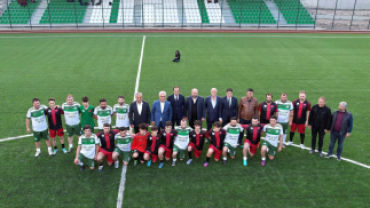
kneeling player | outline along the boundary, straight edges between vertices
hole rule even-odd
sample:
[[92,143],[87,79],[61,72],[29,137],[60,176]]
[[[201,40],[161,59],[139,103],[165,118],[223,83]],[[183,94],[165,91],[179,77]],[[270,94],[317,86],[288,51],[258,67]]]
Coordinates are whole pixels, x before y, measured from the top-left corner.
[[96,134],[99,139],[101,144],[101,148],[98,153],[97,157],[97,161],[99,165],[99,171],[102,171],[103,167],[103,160],[105,157],[108,165],[108,166],[112,166],[113,162],[112,154],[115,148],[115,135],[120,132],[118,131],[120,130],[112,130],[109,123],[105,123],[103,126],[103,131],[101,131]]
[[244,136],[244,129],[241,125],[237,123],[237,121],[236,117],[232,117],[231,119],[230,117],[230,123],[226,125],[223,129],[227,131],[224,144],[222,151],[223,157],[223,165],[227,165],[227,155],[228,151],[231,159],[234,159],[236,154],[236,148],[238,144],[238,141],[242,141],[242,140]]
[[202,129],[202,125],[201,121],[197,120],[195,121],[194,122],[194,126],[196,128],[192,131],[191,131],[189,136],[191,141],[190,142],[188,146],[188,152],[189,160],[187,161],[187,165],[190,165],[193,160],[192,157],[192,153],[194,150],[194,155],[196,158],[200,158],[203,148],[205,136],[205,132]]
[[[282,149],[283,141],[283,129],[281,125],[277,123],[277,119],[274,115],[270,117],[270,123],[264,126],[263,130],[266,134],[265,140],[262,144],[261,151],[261,166],[265,166],[266,157],[266,153],[267,151],[270,160],[273,160],[275,156],[276,152],[276,149],[279,153]],[[280,144],[278,148],[277,149],[278,142],[280,139]]]
[[179,153],[179,157],[181,161],[185,158],[185,152],[188,146],[189,142],[189,135],[191,130],[193,129],[187,126],[187,121],[184,117],[181,121],[180,126],[175,128],[176,132],[177,130],[177,135],[174,142],[172,158],[173,158],[172,166],[175,166],[177,160],[177,156]]
[[173,149],[174,139],[177,135],[177,131],[173,129],[172,128],[172,122],[170,121],[166,121],[165,124],[165,130],[161,130],[159,134],[162,138],[162,141],[158,151],[158,157],[160,161],[159,168],[163,168],[164,164],[164,156],[167,161],[171,159],[171,157]]
[[244,142],[243,155],[243,165],[246,166],[247,166],[247,158],[248,154],[252,157],[255,155],[260,143],[260,140],[261,134],[263,130],[263,125],[259,124],[259,120],[258,116],[254,116],[252,119],[252,124],[250,125],[241,125],[247,132],[247,136]]
[[89,125],[85,125],[83,128],[84,135],[80,136],[76,153],[76,158],[75,156],[74,162],[75,164],[80,166],[80,168],[81,172],[84,168],[84,162],[89,166],[92,171],[94,168],[94,159],[96,160],[97,155],[100,148],[100,142],[97,136],[96,135],[91,133],[91,128]]
[[115,139],[117,142],[116,148],[112,154],[112,160],[113,158],[115,164],[115,168],[117,168],[119,167],[119,163],[118,159],[121,154],[123,157],[122,161],[124,166],[127,166],[129,162],[131,153],[131,145],[133,136],[132,133],[130,134],[127,133],[127,129],[124,127],[120,127],[119,129],[119,133],[118,133],[115,135]]
[[144,123],[141,123],[139,126],[139,130],[140,132],[136,134],[133,140],[131,148],[133,152],[134,164],[136,167],[139,159],[143,165],[144,161],[144,153],[147,146],[147,140],[149,135],[148,130],[148,125]]
[[158,151],[161,141],[161,136],[158,136],[158,127],[156,126],[152,126],[151,129],[151,135],[149,135],[148,140],[147,147],[144,154],[144,160],[147,161],[147,166],[149,167],[151,166],[151,162],[155,163],[158,159]]
[[212,129],[207,132],[206,137],[211,139],[211,143],[208,149],[206,157],[206,162],[204,163],[204,167],[206,167],[209,165],[210,159],[214,153],[214,159],[216,162],[219,161],[222,151],[222,149],[224,142],[226,134],[226,131],[223,129],[221,129],[222,124],[218,121],[217,121],[215,122],[214,123],[214,127],[212,131]]

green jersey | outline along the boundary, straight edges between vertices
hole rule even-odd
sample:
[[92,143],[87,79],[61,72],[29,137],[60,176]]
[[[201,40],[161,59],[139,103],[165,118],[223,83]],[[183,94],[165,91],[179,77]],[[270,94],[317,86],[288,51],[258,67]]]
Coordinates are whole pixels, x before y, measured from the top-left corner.
[[291,111],[293,110],[293,106],[292,102],[288,100],[285,103],[281,102],[281,100],[277,100],[276,102],[278,109],[278,115],[277,122],[282,123],[287,123],[289,122],[289,118],[290,112]]
[[192,128],[188,127],[187,127],[184,129],[181,128],[181,126],[174,127],[177,132],[177,135],[175,139],[174,144],[175,145],[182,150],[186,150],[187,146],[188,148],[189,140],[189,135]]
[[80,108],[81,116],[81,125],[82,129],[85,125],[90,125],[92,128],[92,130],[95,126],[95,124],[93,116],[94,110],[94,106],[90,105],[89,105],[87,109],[82,105],[80,105],[79,110]]
[[80,124],[80,119],[79,115],[80,111],[79,110],[80,104],[74,101],[72,105],[67,104],[69,103],[64,103],[62,104],[62,108],[64,112],[65,123],[70,126],[74,126]]
[[276,147],[277,147],[278,142],[281,134],[282,136],[283,134],[283,129],[281,125],[280,124],[276,124],[273,128],[270,124],[268,124],[264,126],[263,131],[267,133],[266,134],[265,140],[269,142],[272,145]]
[[122,151],[126,152],[131,151],[131,144],[133,139],[130,134],[126,134],[126,136],[124,137],[121,136],[119,132],[118,134],[115,135],[115,140],[117,141],[117,145],[116,146]]
[[32,130],[38,132],[45,131],[47,128],[46,118],[45,115],[45,110],[48,108],[44,105],[40,105],[39,109],[35,109],[34,107],[31,107],[27,112],[26,118],[31,119],[32,125]]
[[244,132],[244,128],[239,124],[235,124],[237,125],[234,127],[230,125],[230,123],[223,128],[227,131],[226,136],[224,142],[227,143],[233,147],[237,147],[238,142],[238,138],[239,138],[241,132]]
[[100,145],[100,141],[98,137],[94,134],[92,134],[88,137],[87,137],[84,135],[80,136],[78,143],[79,146],[81,146],[80,153],[81,154],[90,159],[94,159],[96,151],[96,145]]

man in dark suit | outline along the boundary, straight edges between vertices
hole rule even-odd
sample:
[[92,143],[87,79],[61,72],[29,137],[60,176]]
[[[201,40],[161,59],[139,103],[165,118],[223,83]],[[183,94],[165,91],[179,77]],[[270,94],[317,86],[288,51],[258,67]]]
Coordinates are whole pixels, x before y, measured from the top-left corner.
[[205,111],[204,98],[200,96],[198,96],[198,90],[194,88],[191,92],[191,96],[188,96],[187,99],[186,103],[187,107],[187,114],[189,121],[189,126],[194,129],[194,121],[197,120],[204,121],[205,119]]
[[205,101],[205,109],[207,114],[206,118],[207,122],[207,131],[209,131],[212,127],[213,123],[216,121],[220,121],[221,119],[221,99],[218,95],[217,97],[217,90],[216,88],[212,88],[211,91],[211,96],[208,96]]
[[150,107],[148,103],[142,100],[142,93],[139,92],[135,94],[135,101],[131,103],[130,107],[129,116],[130,124],[131,128],[134,128],[134,132],[137,133],[139,132],[139,127],[140,123],[145,123],[149,125],[151,118],[151,116]]
[[185,117],[186,117],[186,103],[185,98],[184,96],[180,94],[180,89],[179,87],[175,87],[174,86],[173,91],[174,94],[169,96],[167,99],[167,101],[169,101],[171,103],[173,112],[172,117],[172,124],[174,128],[174,126],[176,121],[176,125],[180,125],[181,120]]
[[230,88],[228,88],[226,92],[226,96],[222,98],[221,99],[221,115],[222,127],[223,127],[230,122],[230,118],[235,117],[237,117],[238,113],[238,100],[233,95],[233,90]]

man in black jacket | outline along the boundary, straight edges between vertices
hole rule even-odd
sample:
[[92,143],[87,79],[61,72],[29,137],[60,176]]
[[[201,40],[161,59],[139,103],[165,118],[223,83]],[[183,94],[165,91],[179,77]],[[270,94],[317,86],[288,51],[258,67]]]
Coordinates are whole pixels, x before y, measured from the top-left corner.
[[330,131],[331,123],[331,109],[327,106],[325,104],[325,99],[324,97],[320,97],[317,104],[312,107],[311,112],[309,116],[308,122],[308,126],[312,131],[312,142],[311,144],[312,148],[309,154],[313,154],[315,150],[316,144],[316,139],[318,133],[319,135],[319,142],[318,149],[320,157],[324,156],[323,155],[322,152],[323,140],[325,133]]
[[148,125],[149,126],[151,118],[151,114],[150,107],[148,103],[142,100],[142,93],[139,92],[135,94],[135,101],[131,103],[130,108],[129,115],[129,119],[131,127],[131,128],[135,128],[134,129],[135,134],[139,132],[139,125],[142,123],[144,123]]
[[177,124],[175,125],[180,125],[181,120],[185,117],[186,117],[186,113],[187,109],[185,97],[184,96],[180,94],[180,88],[178,87],[174,87],[173,90],[174,94],[170,95],[167,99],[167,101],[171,102],[173,112],[172,115],[172,127],[174,128],[175,123]]

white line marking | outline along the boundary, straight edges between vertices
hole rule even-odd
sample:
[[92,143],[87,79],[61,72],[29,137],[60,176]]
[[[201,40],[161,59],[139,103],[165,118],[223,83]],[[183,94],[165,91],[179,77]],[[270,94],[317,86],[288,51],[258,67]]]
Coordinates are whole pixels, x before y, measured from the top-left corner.
[[[124,195],[126,176],[127,168],[128,167],[123,165],[122,169],[121,178],[120,182],[118,195],[117,202],[117,208],[121,208],[123,204]],[[144,53],[144,49],[146,37],[145,34],[143,37],[141,53],[138,70],[135,87],[135,89],[133,101],[135,101],[135,95],[138,91],[141,71],[142,62]],[[131,127],[130,126],[130,131],[132,131]]]
[[2,142],[14,140],[23,138],[33,136],[33,134],[27,134],[29,135],[24,135],[20,136],[12,137],[1,139],[0,138],[0,142]]
[[117,208],[121,208],[123,203],[123,197],[125,186],[126,176],[127,166],[125,166],[123,165],[121,176],[121,178],[119,188],[117,203]]
[[133,101],[135,101],[135,95],[138,91],[140,78],[141,70],[142,62],[144,51],[145,42],[146,36],[144,35],[143,37],[142,46],[140,59],[138,69],[136,80],[135,90],[134,94],[134,98]]

